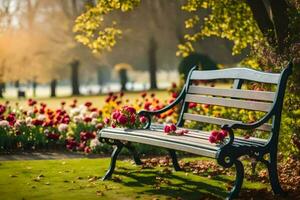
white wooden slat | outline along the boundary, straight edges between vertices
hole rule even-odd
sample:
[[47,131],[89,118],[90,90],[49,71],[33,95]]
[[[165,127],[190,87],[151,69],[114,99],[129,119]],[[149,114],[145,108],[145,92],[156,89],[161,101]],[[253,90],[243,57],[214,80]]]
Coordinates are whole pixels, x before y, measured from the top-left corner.
[[134,142],[156,146],[182,151],[213,158],[217,157],[216,156],[216,151],[207,149],[201,148],[201,146],[197,147],[186,144],[181,144],[154,138],[143,137],[129,134],[124,134],[116,132],[111,132],[106,129],[102,129],[100,133],[102,138],[107,138],[120,140],[124,140]]
[[[194,114],[188,113],[184,113],[183,118],[183,119],[188,120],[197,121],[206,123],[210,123],[220,125],[228,124],[230,125],[236,123],[241,123],[241,121],[231,120],[229,119],[219,118],[208,116]],[[272,127],[271,124],[264,124],[256,129],[266,131],[271,131]]]
[[212,95],[216,96],[233,97],[247,99],[259,100],[270,101],[274,101],[275,95],[275,93],[274,92],[262,91],[246,90],[236,89],[231,89],[217,88],[211,87],[197,86],[191,85],[189,88],[188,93],[199,94]]
[[208,140],[200,139],[192,139],[185,136],[178,136],[168,135],[161,131],[155,131],[139,129],[132,129],[112,128],[107,128],[106,131],[114,132],[117,133],[122,134],[128,135],[133,135],[141,137],[145,137],[149,138],[165,140],[178,143],[182,143],[197,147],[199,146],[213,150],[217,150],[218,149],[216,145],[215,144],[211,144]]
[[[248,139],[242,138],[244,137],[235,136],[235,142],[238,143],[241,141],[245,141],[252,142],[260,144],[266,144],[268,140],[259,138],[251,137]],[[189,132],[186,136],[195,136],[203,138],[208,138],[208,137],[210,134],[210,132],[206,131],[199,130],[193,129],[186,129],[190,131]],[[164,126],[163,124],[159,124],[155,123],[156,124],[152,124],[150,128],[153,130],[158,131],[164,132],[163,131]],[[179,129],[181,129],[180,127]]]
[[191,80],[204,80],[223,79],[243,79],[252,81],[268,83],[277,84],[279,80],[280,76],[280,74],[276,73],[267,73],[245,68],[228,68],[230,69],[212,70],[202,70],[204,71],[197,70],[193,71],[192,75],[191,76]]
[[240,108],[244,109],[262,111],[266,112],[270,111],[272,104],[270,103],[263,102],[259,102],[243,100],[231,99],[227,98],[211,97],[206,96],[198,95],[187,94],[185,100],[185,101],[189,102],[200,103],[205,104],[222,106],[229,107]]

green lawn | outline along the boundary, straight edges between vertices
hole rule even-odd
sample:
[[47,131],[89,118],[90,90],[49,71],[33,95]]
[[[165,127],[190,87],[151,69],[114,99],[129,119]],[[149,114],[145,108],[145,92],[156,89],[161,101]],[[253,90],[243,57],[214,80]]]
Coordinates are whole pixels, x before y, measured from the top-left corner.
[[[112,180],[108,181],[101,181],[100,177],[104,174],[109,164],[109,158],[101,159],[79,159],[57,160],[14,161],[0,161],[0,200],[27,199],[41,199],[45,200],[50,199],[73,199],[107,199],[111,200],[116,199],[120,200],[139,199],[147,200],[160,199],[175,199],[179,197],[190,200],[197,199],[202,199],[208,196],[213,197],[212,199],[224,199],[227,193],[226,188],[228,184],[232,184],[233,177],[221,176],[217,176],[210,178],[193,175],[193,173],[179,172],[165,173],[161,167],[153,169],[141,169],[141,167],[132,165],[131,161],[118,161],[117,168]],[[264,188],[267,186],[260,183],[251,183],[246,181],[242,188],[255,189]]]

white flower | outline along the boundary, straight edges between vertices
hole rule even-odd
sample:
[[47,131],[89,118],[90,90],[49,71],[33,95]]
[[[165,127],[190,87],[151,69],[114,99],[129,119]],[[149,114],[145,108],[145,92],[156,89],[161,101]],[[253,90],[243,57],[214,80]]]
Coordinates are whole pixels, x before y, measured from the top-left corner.
[[96,138],[94,140],[93,138],[90,142],[90,146],[93,150],[94,149],[101,144],[99,140]]
[[91,112],[89,117],[92,118],[96,118],[100,115],[96,112]]
[[93,118],[91,122],[92,125],[96,125],[98,122],[96,118]]
[[42,121],[44,121],[46,118],[46,116],[42,114],[41,114],[37,116],[37,120]]
[[20,125],[27,123],[23,120],[17,120],[15,124],[16,127],[22,126]]
[[75,116],[79,115],[81,111],[80,108],[76,108],[78,107],[71,109],[70,112],[70,116]]
[[74,118],[73,116],[73,121],[76,123],[82,122],[82,120],[81,116],[75,116]]
[[32,118],[31,117],[27,117],[25,120],[26,124],[28,125],[32,123]]
[[6,120],[1,120],[0,122],[0,126],[3,127],[9,127],[9,122]]
[[59,124],[58,129],[59,132],[63,132],[67,130],[68,129],[68,125],[63,123],[61,124]]

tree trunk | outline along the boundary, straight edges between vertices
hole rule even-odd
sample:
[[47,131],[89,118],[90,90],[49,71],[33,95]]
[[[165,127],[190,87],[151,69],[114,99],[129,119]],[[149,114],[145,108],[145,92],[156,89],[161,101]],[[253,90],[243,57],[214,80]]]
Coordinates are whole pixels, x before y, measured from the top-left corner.
[[74,60],[71,64],[71,76],[72,92],[72,96],[80,95],[79,86],[79,68],[80,62],[78,60]]
[[50,84],[50,97],[56,97],[56,92],[57,80],[55,79],[53,79]]
[[0,98],[3,98],[3,93],[5,90],[5,83],[4,82],[0,82]]
[[119,75],[121,87],[121,91],[125,91],[127,90],[126,85],[127,81],[128,83],[127,71],[126,69],[122,69],[119,71]]
[[148,52],[149,64],[150,84],[150,89],[157,89],[157,79],[156,75],[157,67],[157,60],[156,56],[157,48],[157,43],[154,37],[151,37],[149,41],[149,48]]
[[35,80],[32,82],[33,96],[34,97],[36,97],[36,93],[37,83]]

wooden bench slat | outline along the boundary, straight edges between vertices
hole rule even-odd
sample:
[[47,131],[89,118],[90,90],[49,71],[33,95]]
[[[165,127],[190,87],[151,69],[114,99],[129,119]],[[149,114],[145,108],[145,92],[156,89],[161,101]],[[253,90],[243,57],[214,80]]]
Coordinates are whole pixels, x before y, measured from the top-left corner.
[[279,80],[280,76],[280,74],[274,73],[267,73],[254,70],[245,68],[229,68],[231,69],[211,70],[207,70],[201,71],[197,70],[193,71],[190,79],[193,80],[204,80],[225,79],[241,79],[253,81],[266,83],[277,84]]
[[242,100],[231,99],[227,98],[211,97],[199,95],[189,94],[187,94],[185,100],[185,101],[189,102],[200,103],[205,104],[222,106],[229,107],[240,108],[244,109],[261,111],[268,112],[271,108],[272,104],[271,103],[261,102],[250,101]]
[[140,129],[132,129],[112,128],[106,128],[105,131],[108,132],[112,132],[122,134],[124,135],[124,140],[126,140],[127,135],[134,135],[139,137],[143,137],[155,139],[165,140],[170,142],[174,142],[180,144],[186,144],[197,147],[201,146],[202,148],[206,148],[212,150],[216,150],[219,148],[216,144],[212,144],[206,139],[199,139],[201,138],[195,139],[184,136],[178,136],[168,135],[161,131],[146,130]]
[[[188,120],[197,121],[206,123],[210,123],[218,125],[230,124],[229,125],[236,123],[240,123],[240,121],[233,120],[222,118],[218,118],[209,116],[193,114],[189,113],[184,113],[183,118],[183,119]],[[271,131],[272,127],[272,125],[270,124],[264,124],[256,129],[266,131]]]
[[275,92],[261,91],[246,90],[236,89],[227,89],[210,87],[198,86],[191,85],[189,88],[188,93],[200,94],[211,95],[229,97],[233,97],[247,99],[260,100],[269,101],[273,101],[275,97]]
[[[215,158],[216,156],[216,152],[218,151],[214,150],[206,149],[200,146],[198,147],[186,144],[181,144],[163,140],[155,138],[142,137],[140,136],[132,135],[128,134],[127,136],[126,134],[126,141],[128,141],[146,144],[162,147],[166,148],[171,149],[188,152],[191,153],[208,157]],[[110,132],[105,129],[104,128],[101,132],[101,137],[106,138],[121,140],[124,140],[124,134],[116,132]]]
[[[235,136],[235,140],[238,144],[239,141],[246,141],[252,143],[252,142],[260,144],[266,144],[268,140],[259,138],[251,137],[248,139],[242,138],[244,137]],[[194,136],[200,136],[204,138],[207,138],[210,133],[211,132],[198,130],[192,129],[186,129],[189,130],[189,134],[186,135],[189,136],[191,135]],[[156,124],[152,124],[150,128],[151,128],[151,130],[159,131],[163,131],[164,126],[163,124],[159,124],[155,123]],[[180,127],[179,129],[181,129]]]

